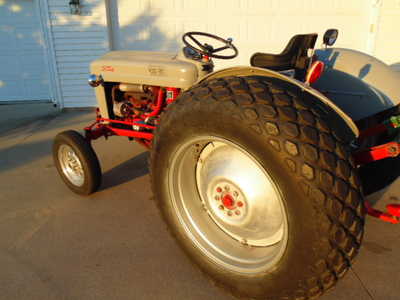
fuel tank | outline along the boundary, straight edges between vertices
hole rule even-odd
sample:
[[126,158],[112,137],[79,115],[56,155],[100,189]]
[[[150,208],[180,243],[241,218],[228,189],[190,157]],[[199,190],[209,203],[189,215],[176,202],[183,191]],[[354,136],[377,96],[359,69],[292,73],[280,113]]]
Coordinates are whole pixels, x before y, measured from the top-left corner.
[[380,112],[398,105],[400,101],[400,73],[395,70],[383,62],[371,56],[361,52],[349,49],[337,48],[329,48],[325,49],[318,49],[315,53],[318,60],[325,62],[325,69],[323,75],[311,86],[325,95],[355,121],[368,117]]

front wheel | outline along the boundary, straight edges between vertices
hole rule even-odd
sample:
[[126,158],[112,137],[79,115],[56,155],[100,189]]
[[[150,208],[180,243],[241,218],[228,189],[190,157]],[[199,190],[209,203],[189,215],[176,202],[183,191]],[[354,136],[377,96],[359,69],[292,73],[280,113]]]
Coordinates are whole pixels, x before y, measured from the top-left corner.
[[165,221],[179,244],[197,265],[219,285],[236,296],[260,299],[313,299],[332,287],[347,271],[361,244],[364,223],[363,200],[356,168],[351,157],[350,149],[340,137],[345,129],[336,124],[328,126],[323,116],[305,99],[302,91],[292,87],[283,87],[267,78],[253,77],[229,77],[204,82],[181,95],[167,110],[156,133],[150,160],[153,193]]
[[99,188],[101,181],[101,168],[97,157],[89,142],[80,134],[75,131],[69,130],[60,133],[56,136],[53,145],[53,157],[54,163],[64,183],[75,193],[83,195],[88,195],[94,192]]

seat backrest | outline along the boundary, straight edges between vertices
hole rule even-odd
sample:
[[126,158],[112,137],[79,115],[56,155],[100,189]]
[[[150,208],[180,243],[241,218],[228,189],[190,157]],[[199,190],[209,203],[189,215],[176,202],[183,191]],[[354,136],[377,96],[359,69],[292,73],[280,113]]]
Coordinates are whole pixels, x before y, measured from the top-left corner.
[[314,34],[301,34],[293,36],[283,51],[279,54],[256,53],[251,56],[250,63],[251,65],[256,67],[267,68],[278,71],[286,70],[290,69],[303,70],[308,67],[309,60],[308,53],[308,49],[313,49],[315,45],[318,36],[315,32]]

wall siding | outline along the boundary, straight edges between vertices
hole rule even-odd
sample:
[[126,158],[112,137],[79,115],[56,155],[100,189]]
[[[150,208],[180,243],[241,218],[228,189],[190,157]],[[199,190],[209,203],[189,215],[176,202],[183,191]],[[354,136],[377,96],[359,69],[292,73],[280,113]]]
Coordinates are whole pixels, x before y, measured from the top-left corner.
[[377,39],[375,45],[375,54],[386,63],[395,65],[400,71],[400,48],[399,35],[398,31],[400,23],[400,0],[384,0],[382,4],[379,22],[376,28],[377,32]]
[[365,52],[368,37],[370,0],[340,0],[322,1],[300,0],[210,0],[198,1],[176,0],[109,0],[116,3],[118,11],[113,17],[118,17],[118,27],[113,30],[115,49],[176,51],[182,47],[181,36],[185,31],[201,31],[210,32],[223,37],[232,37],[239,51],[239,56],[232,60],[215,60],[216,69],[237,65],[249,65],[249,59],[254,52],[280,53],[294,34],[318,32],[320,37],[317,43],[318,48],[321,44],[321,37],[327,28],[338,28],[340,33],[336,46],[357,49]]
[[49,21],[53,46],[55,53],[56,67],[58,75],[60,87],[60,94],[58,101],[61,107],[84,107],[97,105],[93,89],[87,83],[90,62],[97,58],[109,50],[108,35],[105,2],[102,0],[81,0],[82,6],[82,11],[81,15],[71,15],[68,3],[68,1],[52,0],[48,0]]
[[[280,52],[293,34],[315,32],[321,34],[316,46],[321,46],[321,37],[326,28],[338,28],[340,32],[336,46],[355,49],[375,55],[386,62],[400,66],[398,40],[394,30],[400,19],[399,0],[336,0],[328,1],[294,0],[210,0],[198,1],[174,0],[81,0],[83,7],[81,15],[70,15],[68,1],[62,0],[41,0],[46,2],[48,10],[48,19],[54,52],[57,77],[59,82],[58,102],[63,107],[80,107],[96,105],[94,92],[87,84],[90,62],[109,51],[111,42],[114,49],[122,49],[160,51],[177,51],[182,47],[181,34],[187,31],[204,31],[227,37],[232,36],[240,52],[239,56],[233,60],[216,60],[216,69],[236,65],[248,65],[250,56],[256,51],[267,52]],[[107,27],[106,1],[110,6],[111,29]],[[377,5],[379,18],[373,20],[373,5]],[[112,33],[112,42],[109,41],[109,29]]]

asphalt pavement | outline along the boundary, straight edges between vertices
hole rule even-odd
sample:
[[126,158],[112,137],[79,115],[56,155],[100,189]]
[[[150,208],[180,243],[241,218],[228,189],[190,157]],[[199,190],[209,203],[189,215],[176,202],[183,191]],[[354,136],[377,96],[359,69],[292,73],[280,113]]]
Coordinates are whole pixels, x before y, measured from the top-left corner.
[[[148,153],[139,145],[120,137],[96,140],[94,147],[101,162],[103,173],[103,183],[99,192],[87,197],[75,195],[63,184],[57,173],[52,160],[51,151],[52,140],[58,132],[68,129],[80,129],[93,121],[93,113],[88,111],[52,112],[33,119],[28,122],[8,121],[4,126],[4,118],[13,113],[13,109],[0,107],[0,190],[0,299],[71,299],[75,300],[104,299],[233,299],[206,279],[190,262],[169,235],[152,200],[147,165]],[[394,300],[399,298],[397,289],[400,285],[399,225],[393,225],[368,217],[363,247],[352,268],[336,287],[323,296],[321,300],[371,300]],[[390,202],[399,202],[400,181],[396,181],[389,186],[367,197],[379,208]],[[14,105],[14,114],[18,115],[18,107]]]

